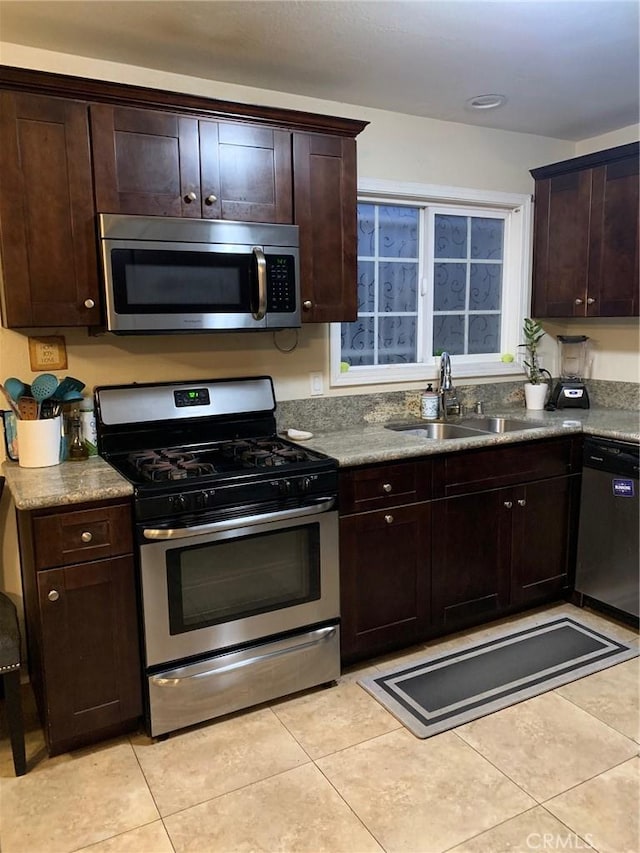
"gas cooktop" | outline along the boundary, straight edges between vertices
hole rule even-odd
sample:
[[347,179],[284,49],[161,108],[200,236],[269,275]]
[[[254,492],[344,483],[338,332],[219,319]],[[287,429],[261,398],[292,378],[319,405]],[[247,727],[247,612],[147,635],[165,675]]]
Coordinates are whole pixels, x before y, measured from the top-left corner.
[[276,503],[280,506],[298,506],[337,493],[337,463],[331,458],[288,441],[276,434],[274,387],[269,376],[245,379],[123,386],[106,386],[96,389],[96,420],[99,454],[134,485],[134,507],[138,519],[172,522],[175,518],[229,509]]

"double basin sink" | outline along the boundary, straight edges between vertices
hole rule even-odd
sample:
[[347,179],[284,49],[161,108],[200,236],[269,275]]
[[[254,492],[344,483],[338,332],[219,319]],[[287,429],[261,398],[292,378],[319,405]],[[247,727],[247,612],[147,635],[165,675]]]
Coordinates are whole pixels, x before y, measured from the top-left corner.
[[537,429],[545,425],[543,423],[499,417],[475,417],[466,419],[461,419],[454,422],[448,421],[435,421],[418,424],[390,424],[386,428],[396,431],[401,431],[414,436],[427,439],[457,439],[489,434],[496,434],[522,430]]

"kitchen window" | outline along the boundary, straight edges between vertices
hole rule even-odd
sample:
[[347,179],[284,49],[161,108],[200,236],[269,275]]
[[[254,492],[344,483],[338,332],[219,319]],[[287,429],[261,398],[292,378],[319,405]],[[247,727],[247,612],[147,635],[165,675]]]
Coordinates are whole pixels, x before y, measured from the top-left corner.
[[450,353],[456,377],[509,375],[523,372],[517,359],[512,363],[502,362],[503,353],[517,356],[523,317],[529,312],[531,196],[378,181],[362,181],[358,191],[358,320],[331,326],[331,372],[333,385],[352,385],[436,379],[438,355],[445,350]]

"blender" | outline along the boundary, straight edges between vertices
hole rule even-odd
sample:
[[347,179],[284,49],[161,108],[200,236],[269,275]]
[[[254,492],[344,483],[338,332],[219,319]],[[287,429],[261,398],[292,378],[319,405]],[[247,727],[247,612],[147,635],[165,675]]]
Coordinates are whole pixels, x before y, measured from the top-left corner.
[[552,392],[548,407],[549,409],[560,408],[581,408],[586,409],[590,407],[588,392],[583,381],[590,365],[590,358],[589,337],[582,335],[557,335],[560,353],[560,376]]

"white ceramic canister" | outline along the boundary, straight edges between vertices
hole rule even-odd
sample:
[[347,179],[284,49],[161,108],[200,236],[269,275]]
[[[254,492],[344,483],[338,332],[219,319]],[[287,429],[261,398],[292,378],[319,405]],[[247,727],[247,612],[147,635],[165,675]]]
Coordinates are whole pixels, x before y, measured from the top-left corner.
[[61,416],[48,419],[26,420],[19,419],[16,424],[17,430],[18,462],[21,467],[33,468],[53,466],[59,464],[60,460],[61,440]]
[[431,382],[429,383],[427,388],[421,396],[421,418],[427,420],[433,420],[437,419],[439,412],[439,398],[437,393],[433,391]]
[[84,397],[79,405],[81,425],[81,435],[82,441],[88,452],[89,457],[97,455],[97,436],[95,415],[92,397]]

